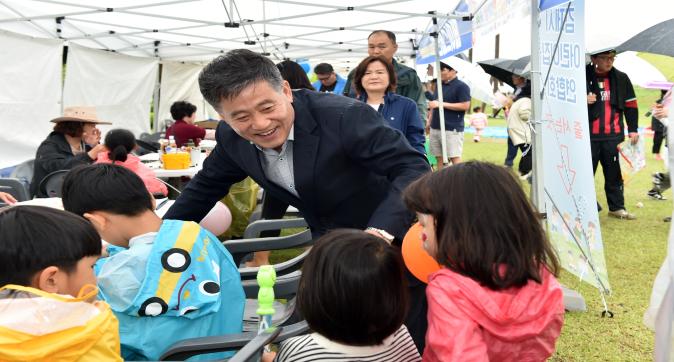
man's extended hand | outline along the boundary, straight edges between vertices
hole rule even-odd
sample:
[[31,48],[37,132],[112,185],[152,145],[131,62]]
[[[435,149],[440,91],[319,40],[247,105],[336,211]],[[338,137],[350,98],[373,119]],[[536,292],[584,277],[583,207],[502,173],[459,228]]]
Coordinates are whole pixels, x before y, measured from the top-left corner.
[[393,236],[387,233],[381,233],[384,231],[373,228],[368,228],[364,230],[364,231],[369,234],[376,236],[384,240],[388,243],[391,244],[393,240]]
[[628,135],[630,139],[631,144],[633,144],[633,145],[637,143],[639,139],[639,134],[635,132],[630,132]]
[[439,107],[439,102],[436,100],[432,101],[429,101],[428,105],[430,109],[435,109]]

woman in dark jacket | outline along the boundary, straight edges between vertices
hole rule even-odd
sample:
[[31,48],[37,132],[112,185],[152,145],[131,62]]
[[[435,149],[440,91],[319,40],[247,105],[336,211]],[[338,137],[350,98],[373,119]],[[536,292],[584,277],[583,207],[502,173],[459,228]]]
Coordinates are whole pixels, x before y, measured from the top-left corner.
[[98,153],[105,150],[105,146],[100,144],[101,132],[96,128],[96,124],[112,124],[98,119],[94,107],[69,107],[64,109],[64,116],[51,120],[55,124],[54,129],[40,145],[37,149],[34,166],[34,172],[30,187],[31,197],[48,197],[38,187],[43,178],[52,172],[59,170],[70,169],[77,165],[93,163],[98,158]]
[[362,61],[355,70],[354,84],[361,100],[369,105],[382,115],[388,125],[404,134],[410,145],[421,153],[425,154],[424,144],[425,140],[424,127],[417,109],[415,101],[403,96],[393,93],[396,86],[396,75],[392,65],[383,58],[378,56],[369,56]]

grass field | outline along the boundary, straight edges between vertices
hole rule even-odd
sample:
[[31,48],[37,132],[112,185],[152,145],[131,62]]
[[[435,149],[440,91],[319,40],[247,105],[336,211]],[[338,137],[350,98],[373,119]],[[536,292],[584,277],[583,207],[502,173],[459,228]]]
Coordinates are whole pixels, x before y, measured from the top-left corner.
[[[646,168],[637,173],[625,186],[625,202],[627,209],[636,214],[638,220],[624,221],[607,217],[606,197],[603,188],[603,177],[599,169],[595,179],[597,199],[604,209],[599,215],[612,294],[607,297],[608,308],[614,313],[614,318],[601,318],[603,308],[598,290],[564,270],[559,279],[565,285],[580,292],[586,300],[588,311],[584,313],[567,313],[562,333],[551,361],[647,361],[652,359],[654,336],[642,323],[643,314],[648,305],[653,280],[666,254],[667,237],[670,223],[663,222],[663,218],[672,215],[672,190],[666,192],[667,201],[650,200],[645,193],[651,188],[651,174],[663,170],[663,162],[655,160],[651,152],[652,138],[646,138],[647,162]],[[506,152],[506,139],[483,138],[481,143],[472,143],[472,135],[466,133],[463,160],[482,160],[502,165]],[[659,91],[636,88],[640,110],[640,127],[650,127],[650,119],[643,114],[659,96]],[[641,54],[666,75],[670,81],[674,80],[674,62],[671,58],[646,54]],[[296,253],[292,252],[273,253],[272,260],[283,260]],[[489,126],[506,126],[502,118],[490,119]],[[643,208],[636,208],[638,201],[644,204]]]

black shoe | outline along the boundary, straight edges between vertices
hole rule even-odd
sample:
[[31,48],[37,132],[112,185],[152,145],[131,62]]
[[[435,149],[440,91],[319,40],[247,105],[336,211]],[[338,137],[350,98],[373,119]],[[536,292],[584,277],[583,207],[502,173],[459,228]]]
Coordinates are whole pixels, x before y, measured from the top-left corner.
[[657,200],[666,200],[666,198],[658,191],[654,189],[647,191],[647,195],[652,199]]

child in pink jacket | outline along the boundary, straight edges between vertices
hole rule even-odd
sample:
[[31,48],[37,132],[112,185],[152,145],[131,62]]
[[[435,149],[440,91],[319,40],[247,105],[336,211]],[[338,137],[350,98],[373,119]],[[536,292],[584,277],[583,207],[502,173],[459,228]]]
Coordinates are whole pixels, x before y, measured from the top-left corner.
[[168,192],[166,185],[156,178],[153,171],[141,162],[139,158],[131,153],[137,147],[133,133],[125,129],[113,129],[106,134],[105,143],[108,152],[99,152],[96,163],[113,163],[125,167],[138,175],[143,181],[148,191],[154,195],[161,195],[166,196]]
[[[428,309],[428,326],[423,361],[544,361],[553,354],[556,341],[561,331],[564,311],[562,290],[554,275],[558,269],[558,260],[531,205],[514,176],[505,168],[487,163],[470,161],[426,175],[406,188],[404,196],[407,206],[416,212],[423,229],[421,237],[424,248],[443,268],[430,275],[427,289]],[[476,223],[475,214],[488,221],[484,223]]]
[[473,113],[469,117],[469,125],[475,129],[475,133],[473,139],[474,142],[479,142],[483,131],[488,125],[488,120],[487,115],[483,112],[481,107],[478,106],[473,108]]

